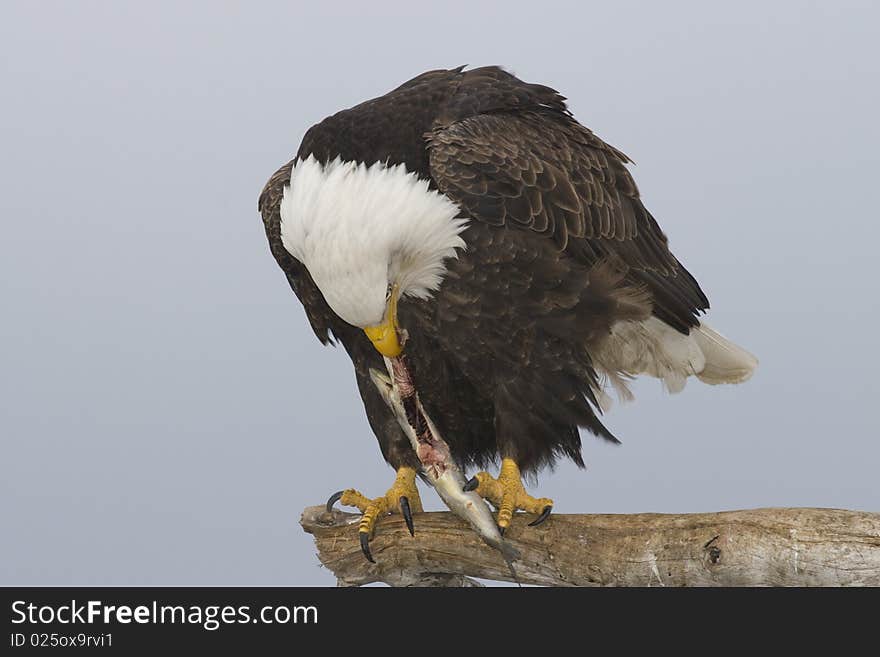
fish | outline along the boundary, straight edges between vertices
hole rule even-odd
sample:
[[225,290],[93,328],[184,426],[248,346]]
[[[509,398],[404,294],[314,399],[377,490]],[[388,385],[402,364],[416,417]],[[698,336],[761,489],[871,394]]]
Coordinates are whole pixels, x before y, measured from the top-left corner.
[[403,356],[385,358],[388,375],[371,367],[370,374],[376,388],[397,419],[400,426],[409,439],[420,461],[423,479],[433,486],[446,505],[453,513],[467,522],[486,544],[500,551],[515,580],[516,575],[513,563],[521,557],[519,551],[508,541],[504,539],[486,502],[474,491],[466,489],[467,480],[453,458],[448,445],[422,406]]

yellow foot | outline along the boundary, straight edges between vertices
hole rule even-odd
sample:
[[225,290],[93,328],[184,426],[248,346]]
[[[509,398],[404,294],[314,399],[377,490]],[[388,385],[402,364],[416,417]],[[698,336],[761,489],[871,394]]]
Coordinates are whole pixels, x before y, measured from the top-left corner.
[[335,493],[327,502],[327,510],[331,513],[334,502],[339,501],[342,505],[357,507],[363,515],[359,523],[359,535],[361,547],[365,556],[370,562],[375,563],[369,548],[369,541],[372,536],[376,523],[381,516],[399,511],[403,515],[409,532],[414,535],[412,512],[422,513],[422,506],[415,482],[416,473],[414,469],[405,466],[398,469],[396,478],[394,483],[384,496],[371,500],[353,488]]
[[496,479],[486,472],[479,472],[466,484],[466,490],[474,490],[485,499],[491,502],[498,510],[497,523],[502,532],[508,527],[515,510],[521,510],[540,516],[528,525],[535,526],[545,521],[549,516],[553,506],[553,500],[546,498],[535,498],[527,494],[522,483],[520,471],[514,459],[503,458],[499,475]]

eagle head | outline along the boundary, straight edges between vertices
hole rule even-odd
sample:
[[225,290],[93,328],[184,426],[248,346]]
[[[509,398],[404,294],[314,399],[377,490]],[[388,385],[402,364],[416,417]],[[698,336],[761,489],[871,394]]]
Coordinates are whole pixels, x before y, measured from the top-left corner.
[[401,164],[390,166],[379,161],[370,165],[338,159],[322,164],[311,156],[293,162],[290,184],[285,187],[280,209],[282,242],[286,250],[306,267],[330,307],[341,319],[364,330],[377,349],[385,356],[394,357],[401,353],[398,337],[397,306],[399,300],[407,297],[427,299],[438,289],[446,272],[446,258],[454,258],[465,243],[460,234],[466,228],[467,220],[459,217],[459,207],[443,194],[431,189],[427,181],[410,172]]

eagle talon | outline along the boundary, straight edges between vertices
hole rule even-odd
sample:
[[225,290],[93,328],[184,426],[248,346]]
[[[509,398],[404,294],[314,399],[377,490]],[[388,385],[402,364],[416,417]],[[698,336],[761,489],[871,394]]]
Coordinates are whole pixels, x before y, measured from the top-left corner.
[[326,510],[328,514],[332,514],[335,503],[340,500],[345,492],[346,491],[342,490],[331,495],[326,504]]
[[399,499],[399,505],[407,527],[412,537],[414,537],[414,526],[411,509],[408,498],[402,495]]
[[466,492],[475,491],[479,486],[479,480],[475,475],[467,481],[463,487],[463,490]]
[[517,509],[540,516],[529,525],[535,526],[545,521],[552,511],[553,501],[547,498],[534,498],[526,492],[522,482],[519,467],[513,459],[504,458],[497,479],[486,472],[478,472],[474,478],[478,480],[477,493],[489,501],[498,511],[497,522],[499,529],[503,535]]
[[376,563],[372,556],[369,546],[370,534],[366,531],[360,531],[359,536],[361,549],[363,553],[367,560],[371,563]]
[[531,527],[535,527],[543,523],[550,516],[552,509],[552,505],[546,505],[539,517],[532,522],[527,525]]
[[413,513],[422,512],[421,500],[415,483],[416,471],[412,468],[404,466],[398,469],[395,482],[385,495],[371,500],[353,488],[335,493],[328,501],[327,506],[328,511],[332,511],[333,504],[338,501],[344,506],[357,507],[363,513],[358,525],[360,545],[364,555],[371,563],[375,563],[369,547],[369,543],[378,522],[386,514],[401,513],[410,533],[414,536]]

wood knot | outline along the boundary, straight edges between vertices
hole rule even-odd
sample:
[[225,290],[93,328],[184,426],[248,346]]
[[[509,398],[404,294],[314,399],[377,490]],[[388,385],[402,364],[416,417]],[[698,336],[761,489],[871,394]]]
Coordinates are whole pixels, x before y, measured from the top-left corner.
[[333,509],[330,511],[323,510],[320,512],[315,514],[312,519],[315,524],[325,527],[330,527],[343,526],[352,523],[348,522],[351,515],[337,509]]

